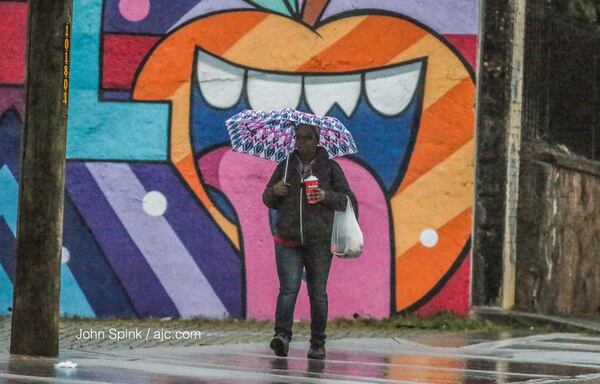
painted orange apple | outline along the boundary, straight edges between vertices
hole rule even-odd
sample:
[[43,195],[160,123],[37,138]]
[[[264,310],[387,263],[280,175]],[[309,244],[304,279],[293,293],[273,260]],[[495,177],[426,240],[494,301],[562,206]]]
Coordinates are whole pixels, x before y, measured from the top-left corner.
[[[330,20],[315,28],[287,17],[257,10],[245,10],[216,13],[189,21],[160,41],[148,57],[137,77],[134,90],[134,99],[142,101],[168,101],[172,104],[169,146],[170,160],[232,242],[241,250],[240,228],[222,213],[207,192],[207,183],[202,177],[191,136],[191,102],[195,78],[202,76],[200,69],[203,65],[209,75],[201,85],[203,96],[216,108],[230,108],[244,94],[254,109],[297,107],[303,97],[313,111],[325,114],[334,103],[346,112],[350,120],[360,96],[383,116],[400,114],[411,101],[418,81],[422,86],[420,121],[404,165],[398,168],[397,182],[391,184],[387,190],[366,170],[357,171],[363,179],[354,182],[380,189],[375,194],[384,204],[369,214],[369,219],[386,223],[369,229],[371,235],[365,234],[365,244],[388,242],[376,250],[365,250],[362,258],[371,261],[380,258],[385,276],[378,276],[385,283],[372,293],[387,297],[387,313],[412,308],[433,292],[464,257],[470,235],[474,146],[473,137],[473,105],[475,89],[472,74],[462,59],[440,37],[413,21],[397,15],[377,14],[349,14]],[[358,198],[362,212],[368,212],[371,201]],[[269,76],[280,76],[280,82],[274,85]],[[271,246],[262,241],[257,247]],[[251,239],[244,239],[244,250]],[[250,293],[248,300],[259,300]],[[385,317],[386,313],[378,312],[377,317]],[[358,129],[370,130],[368,124]],[[387,293],[381,290],[387,284]]]

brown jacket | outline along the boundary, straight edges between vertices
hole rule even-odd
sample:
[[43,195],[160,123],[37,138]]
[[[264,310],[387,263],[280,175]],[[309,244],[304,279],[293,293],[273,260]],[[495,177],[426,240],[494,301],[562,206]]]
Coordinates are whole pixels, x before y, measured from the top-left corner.
[[291,184],[288,195],[283,197],[273,195],[272,186],[283,179],[285,168],[285,160],[280,163],[275,170],[263,193],[263,202],[268,207],[277,210],[275,225],[275,235],[284,239],[305,245],[323,241],[330,242],[333,220],[335,210],[342,211],[346,209],[347,200],[346,195],[350,198],[355,212],[358,216],[356,200],[354,195],[349,186],[341,167],[333,160],[329,159],[326,150],[319,146],[312,168],[312,174],[319,179],[319,188],[325,191],[325,199],[321,202],[314,204],[308,204],[300,170],[300,159],[296,151],[290,155],[287,177],[287,182]]

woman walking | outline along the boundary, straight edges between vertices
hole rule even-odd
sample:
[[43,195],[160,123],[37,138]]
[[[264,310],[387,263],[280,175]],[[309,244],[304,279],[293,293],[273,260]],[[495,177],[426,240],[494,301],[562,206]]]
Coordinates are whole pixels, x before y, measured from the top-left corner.
[[[292,335],[293,315],[297,296],[301,284],[303,268],[306,270],[307,287],[310,300],[311,330],[310,347],[307,358],[324,359],[326,355],[325,349],[326,329],[328,313],[327,282],[332,259],[330,244],[334,210],[342,211],[346,209],[347,197],[351,199],[353,207],[357,207],[356,201],[341,168],[335,161],[330,159],[326,150],[318,146],[319,138],[319,127],[300,123],[296,129],[296,150],[290,155],[288,165],[285,160],[277,166],[263,193],[263,202],[267,207],[277,210],[274,235],[276,262],[280,286],[276,307],[275,320],[275,335],[270,345],[277,356],[287,356]],[[303,181],[311,176],[318,178],[318,187],[313,189],[307,194]]]

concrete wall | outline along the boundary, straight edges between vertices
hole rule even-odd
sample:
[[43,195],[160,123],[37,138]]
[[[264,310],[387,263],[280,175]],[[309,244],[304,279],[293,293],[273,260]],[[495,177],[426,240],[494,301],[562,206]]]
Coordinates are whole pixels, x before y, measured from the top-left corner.
[[[470,299],[470,248],[474,147],[474,71],[478,37],[478,1],[472,0],[448,2],[332,1],[313,30],[307,27],[278,2],[189,0],[181,1],[75,0],[73,29],[62,299],[62,314],[86,316],[202,316],[272,319],[277,286],[268,210],[260,202],[260,193],[276,164],[230,151],[224,120],[240,110],[290,107],[338,117],[353,132],[360,154],[338,160],[357,195],[366,245],[360,260],[334,260],[329,285],[330,317],[365,315],[381,318],[410,309],[426,316],[443,310],[466,315]],[[16,65],[0,51],[0,58],[17,71],[0,90],[2,182],[11,186],[2,193],[0,228],[0,313],[4,313],[11,297],[16,191],[22,88],[22,58],[25,2],[0,2],[0,37],[13,32]],[[310,316],[304,283],[295,317]],[[301,12],[301,3],[289,2],[292,10]]]
[[518,253],[517,266],[517,306],[542,313],[559,314],[600,314],[600,248],[600,227],[597,222],[600,212],[600,164],[568,153],[534,147],[529,150],[523,163],[519,209]]

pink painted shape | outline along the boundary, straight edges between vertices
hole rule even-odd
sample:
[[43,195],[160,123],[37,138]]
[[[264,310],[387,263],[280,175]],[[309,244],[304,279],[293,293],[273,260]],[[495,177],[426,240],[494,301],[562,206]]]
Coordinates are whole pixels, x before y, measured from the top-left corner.
[[419,316],[428,317],[432,316],[440,312],[450,312],[460,316],[468,316],[470,307],[470,275],[471,267],[470,258],[468,255],[462,262],[458,269],[444,285],[440,291],[429,300],[429,301],[416,311]]
[[[358,164],[347,159],[342,158],[337,160],[343,170],[358,201],[359,215],[359,224],[363,232],[365,244],[363,249],[363,253],[358,259],[342,259],[334,257],[328,282],[329,314],[330,318],[339,317],[350,318],[357,314],[363,316],[368,315],[374,318],[386,318],[390,316],[390,276],[391,264],[389,219],[386,200],[381,188],[369,172]],[[310,319],[309,301],[303,281],[294,318]]]
[[472,69],[476,70],[477,62],[476,63],[477,55],[478,39],[478,35],[444,35],[448,42],[453,45],[468,62]]
[[[347,159],[340,159],[339,163],[342,167],[358,199],[360,214],[359,220],[365,239],[364,255],[354,260],[334,259],[332,266],[328,288],[330,318],[339,317],[351,317],[356,313],[384,319],[390,315],[390,273],[391,263],[389,229],[389,220],[386,200],[380,187],[367,170]],[[247,290],[247,317],[253,319],[273,319],[277,294],[279,288],[275,264],[274,246],[268,220],[268,210],[262,203],[262,192],[275,167],[275,163],[235,152],[227,152],[223,154],[219,167],[219,178],[222,189],[235,208],[240,221],[243,237]],[[302,283],[294,318],[310,318],[309,304],[305,283]]]
[[150,0],[120,0],[119,5],[119,10],[122,16],[126,19],[130,21],[135,22],[140,21],[144,19],[148,16],[150,9]]
[[206,154],[199,159],[198,165],[201,170],[201,175],[204,182],[216,188],[220,188],[218,171],[220,162],[222,158],[225,153],[231,151],[231,147],[223,147],[212,151]]

